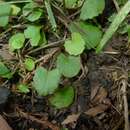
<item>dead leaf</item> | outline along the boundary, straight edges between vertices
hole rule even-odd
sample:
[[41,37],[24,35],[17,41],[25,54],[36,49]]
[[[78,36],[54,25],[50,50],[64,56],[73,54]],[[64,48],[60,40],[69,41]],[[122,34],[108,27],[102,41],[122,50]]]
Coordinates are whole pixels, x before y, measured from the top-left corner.
[[87,111],[84,113],[87,115],[95,117],[96,115],[102,113],[109,108],[109,106],[104,104],[100,104],[96,106],[92,108],[91,108]]
[[0,130],[13,130],[11,128],[2,116],[0,114]]
[[107,92],[105,88],[101,87],[100,87],[96,95],[92,101],[93,104],[97,104],[103,101],[103,99],[105,99],[106,98],[108,93]]
[[90,99],[93,100],[97,94],[100,88],[98,84],[96,83],[94,83],[94,87],[92,87]]
[[77,121],[80,115],[81,114],[71,114],[73,115],[69,115],[62,123],[62,125],[64,125],[75,122]]
[[5,60],[11,60],[15,58],[13,54],[10,53],[9,49],[8,44],[6,44],[2,45],[2,48],[0,50],[0,58],[4,59]]

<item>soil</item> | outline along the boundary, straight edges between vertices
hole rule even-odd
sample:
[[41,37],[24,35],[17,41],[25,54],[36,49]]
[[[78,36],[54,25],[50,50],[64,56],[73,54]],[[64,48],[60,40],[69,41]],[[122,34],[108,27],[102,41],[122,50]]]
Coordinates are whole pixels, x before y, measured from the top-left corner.
[[[77,78],[70,80],[66,80],[61,84],[71,84],[75,86],[76,94],[74,103],[68,108],[60,110],[57,110],[49,105],[47,101],[47,98],[38,96],[34,93],[30,93],[25,95],[15,92],[14,88],[13,83],[17,82],[18,79],[12,80],[2,85],[5,89],[1,88],[0,92],[3,94],[1,95],[2,101],[0,102],[1,106],[1,112],[12,128],[14,130],[57,130],[64,126],[70,130],[121,130],[124,126],[124,108],[123,99],[122,86],[121,82],[124,78],[127,82],[129,86],[130,79],[128,75],[126,75],[129,71],[129,59],[130,57],[125,36],[115,36],[110,42],[102,54],[98,55],[93,51],[85,52],[82,56],[83,67],[83,71]],[[128,100],[130,100],[130,91],[128,86],[126,90]],[[112,53],[115,52],[115,54]]]

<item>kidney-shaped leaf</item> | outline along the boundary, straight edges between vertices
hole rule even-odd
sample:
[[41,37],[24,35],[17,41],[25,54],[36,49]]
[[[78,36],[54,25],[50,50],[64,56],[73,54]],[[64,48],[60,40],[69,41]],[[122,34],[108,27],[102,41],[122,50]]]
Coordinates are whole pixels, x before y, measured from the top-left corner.
[[72,104],[72,103],[74,99],[74,91],[73,87],[69,86],[67,87],[65,87],[60,89],[52,96],[51,96],[49,100],[51,104],[52,105],[56,107],[58,109],[67,107]]
[[85,42],[81,35],[79,33],[75,32],[73,33],[72,34],[72,39],[70,40],[66,40],[64,46],[66,51],[71,55],[78,55],[82,53],[84,51],[85,47]]
[[8,24],[9,16],[11,12],[11,8],[10,4],[5,3],[4,5],[3,1],[1,5],[0,3],[0,26],[4,27],[5,26]]
[[14,49],[19,49],[23,47],[25,40],[24,34],[22,33],[16,33],[18,34],[14,34],[9,40],[9,42],[11,49],[16,50]]
[[80,57],[78,56],[79,57],[71,56],[65,56],[65,55],[61,53],[58,57],[57,60],[57,66],[61,74],[62,74],[66,77],[73,77],[77,75],[79,73],[80,69]]
[[80,17],[82,20],[91,19],[96,16],[97,16],[102,13],[104,8],[105,8],[105,0],[86,0],[84,3],[83,8],[82,6]]
[[58,69],[54,69],[50,71],[49,71],[42,67],[40,67],[36,69],[35,74],[33,79],[34,83],[33,85],[34,87],[37,91],[39,95],[48,96],[46,95],[51,94],[57,89],[60,79],[60,74]]
[[25,67],[28,71],[32,71],[35,67],[35,61],[34,60],[30,58],[26,58],[24,63]]
[[41,16],[43,12],[39,7],[38,9],[38,5],[36,3],[32,2],[27,4],[23,7],[23,15],[27,17],[26,18],[30,21],[33,22],[39,19]]
[[29,38],[32,46],[38,46],[39,42],[41,38],[40,29],[42,28],[39,26],[29,25],[25,31],[24,32],[26,38]]
[[85,41],[86,45],[86,48],[89,49],[94,48],[99,44],[102,37],[102,31],[97,27],[91,24],[84,22],[74,22],[76,23],[71,23],[70,26],[70,31],[72,32],[76,32],[80,33]]

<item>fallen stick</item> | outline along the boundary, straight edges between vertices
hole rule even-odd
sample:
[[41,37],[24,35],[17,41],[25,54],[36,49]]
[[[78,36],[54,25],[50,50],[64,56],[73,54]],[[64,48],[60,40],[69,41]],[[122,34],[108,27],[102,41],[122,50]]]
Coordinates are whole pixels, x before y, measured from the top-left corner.
[[61,129],[57,126],[53,124],[47,120],[41,120],[24,112],[20,110],[18,111],[21,117],[28,119],[32,121],[34,121],[42,125],[46,128],[51,128],[53,130],[59,130]]

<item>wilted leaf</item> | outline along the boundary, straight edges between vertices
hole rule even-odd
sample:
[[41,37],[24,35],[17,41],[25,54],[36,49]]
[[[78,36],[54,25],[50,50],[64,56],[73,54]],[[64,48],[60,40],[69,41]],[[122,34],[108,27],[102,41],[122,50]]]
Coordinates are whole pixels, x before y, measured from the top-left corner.
[[87,115],[95,117],[96,115],[102,113],[109,108],[109,106],[104,104],[100,104],[96,106],[92,108],[91,108],[87,111],[84,113]]
[[[95,96],[94,98],[93,96],[92,102],[95,104],[100,102],[104,100],[102,99],[105,99],[106,98],[108,93],[105,88],[101,87],[99,88],[98,89],[98,90]],[[92,92],[91,93],[92,95]]]
[[68,116],[62,123],[62,125],[64,125],[75,122],[77,121],[80,115],[80,113],[78,114],[73,114]]
[[54,95],[50,97],[49,102],[50,100],[51,105],[55,106],[58,110],[59,109],[67,107],[72,104],[72,103],[74,99],[74,91],[73,87],[69,86],[67,87],[65,87],[58,90]]
[[46,95],[51,94],[57,89],[60,79],[60,74],[58,69],[54,69],[50,71],[49,71],[42,67],[38,67],[35,72],[34,78],[33,79],[34,83],[33,85],[34,87],[37,91],[39,95],[48,96]]
[[73,33],[72,34],[72,39],[70,40],[66,40],[64,46],[66,51],[71,55],[75,55],[75,56],[80,54],[84,51],[85,47],[85,42],[81,35],[79,33],[75,32]]
[[65,56],[65,55],[61,53],[58,57],[57,60],[57,66],[61,74],[62,74],[66,77],[74,77],[75,76],[79,73],[80,69],[80,57],[69,56]]

